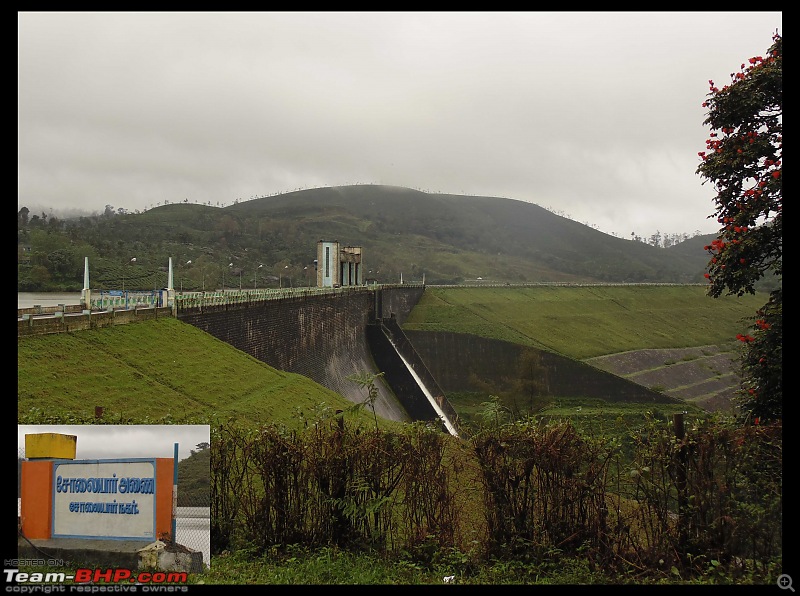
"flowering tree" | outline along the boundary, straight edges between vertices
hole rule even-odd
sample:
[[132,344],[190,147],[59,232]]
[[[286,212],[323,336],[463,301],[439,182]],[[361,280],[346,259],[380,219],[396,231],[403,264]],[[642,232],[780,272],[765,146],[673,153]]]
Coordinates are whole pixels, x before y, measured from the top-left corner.
[[705,122],[712,130],[706,143],[707,151],[698,153],[702,161],[696,172],[715,185],[716,217],[721,226],[718,237],[705,248],[710,257],[705,276],[709,281],[708,293],[715,298],[725,292],[739,296],[745,293],[755,294],[754,284],[767,275],[774,277],[778,287],[770,292],[768,302],[757,311],[752,329],[736,337],[744,344],[742,354],[742,381],[739,406],[744,421],[755,422],[782,419],[782,66],[782,39],[776,32],[766,57],[758,56],[741,65],[739,72],[731,74],[731,83],[720,89],[711,81],[707,100],[701,105],[709,110]]

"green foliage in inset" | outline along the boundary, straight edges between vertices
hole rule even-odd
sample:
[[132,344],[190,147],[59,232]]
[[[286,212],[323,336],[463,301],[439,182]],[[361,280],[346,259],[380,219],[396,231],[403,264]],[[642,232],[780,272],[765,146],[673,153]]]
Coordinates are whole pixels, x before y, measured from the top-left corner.
[[210,507],[210,467],[211,451],[207,442],[203,449],[191,450],[191,455],[179,461],[178,466],[178,498],[177,507]]

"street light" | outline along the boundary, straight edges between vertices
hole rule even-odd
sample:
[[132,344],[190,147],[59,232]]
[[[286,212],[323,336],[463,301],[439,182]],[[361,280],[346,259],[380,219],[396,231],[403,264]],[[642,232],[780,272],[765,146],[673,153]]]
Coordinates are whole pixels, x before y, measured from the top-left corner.
[[[182,268],[181,275],[181,293],[183,293],[183,287],[184,271]],[[188,260],[185,264],[186,266],[191,265],[192,261],[190,260]]]
[[[223,294],[225,291],[225,271],[223,267],[222,276],[222,282],[223,280],[222,288]],[[233,263],[229,263],[229,268],[233,266]]]
[[308,266],[304,266],[305,276],[306,283],[306,287],[308,287]]
[[136,261],[136,257],[132,257],[126,266],[126,267],[123,267],[123,273],[122,288],[123,294],[125,291],[125,286],[126,270],[127,265]]
[[132,257],[129,261],[127,265],[123,269],[123,273],[122,292],[124,297],[125,303],[125,309],[128,310],[128,297],[125,291],[125,285],[126,269],[128,264],[136,262],[136,257]]
[[259,264],[257,268],[255,270],[255,274],[254,289],[257,289],[257,277],[258,269],[259,269],[263,267],[263,264]]

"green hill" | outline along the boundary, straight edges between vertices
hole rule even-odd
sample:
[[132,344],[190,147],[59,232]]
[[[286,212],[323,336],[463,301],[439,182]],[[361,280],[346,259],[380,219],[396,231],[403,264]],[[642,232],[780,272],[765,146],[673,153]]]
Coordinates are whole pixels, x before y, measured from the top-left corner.
[[425,279],[427,284],[461,284],[480,277],[497,283],[548,282],[643,282],[704,283],[703,272],[709,257],[702,247],[714,236],[696,236],[665,248],[612,236],[528,202],[508,198],[427,193],[407,188],[376,185],[355,185],[305,190],[250,200],[222,208],[184,203],[159,206],[143,213],[94,216],[61,220],[56,217],[18,220],[18,291],[72,291],[82,289],[84,259],[88,256],[92,289],[152,289],[166,286],[169,258],[173,258],[174,288],[189,290],[312,285],[317,240],[325,239],[363,248],[365,276],[384,283]]

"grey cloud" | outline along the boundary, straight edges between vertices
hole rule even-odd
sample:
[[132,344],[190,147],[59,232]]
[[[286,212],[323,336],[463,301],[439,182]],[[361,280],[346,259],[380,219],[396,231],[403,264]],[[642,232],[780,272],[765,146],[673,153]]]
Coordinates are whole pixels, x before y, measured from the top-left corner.
[[80,207],[101,212],[106,204],[138,211],[168,200],[221,204],[301,188],[356,183],[386,183],[440,192],[490,195],[531,201],[612,233],[715,232],[712,197],[694,170],[707,136],[702,106],[710,78],[723,85],[747,58],[765,53],[782,21],[781,12],[386,12],[229,12],[164,13],[19,12],[19,54],[19,207],[60,209]]

